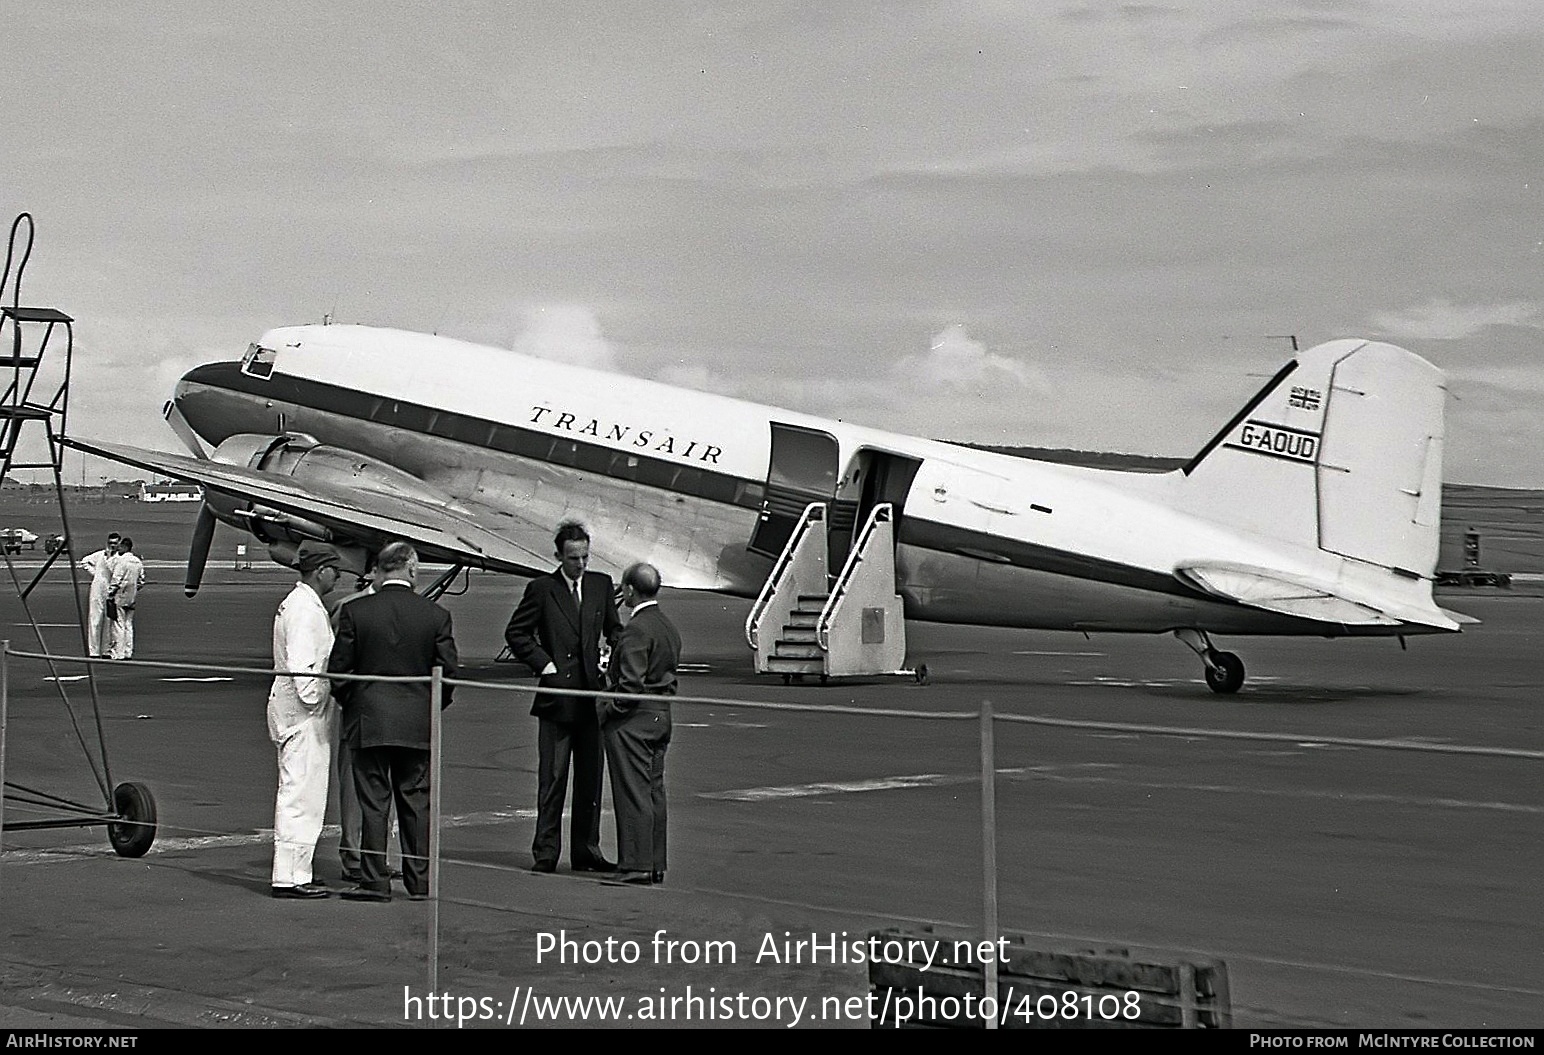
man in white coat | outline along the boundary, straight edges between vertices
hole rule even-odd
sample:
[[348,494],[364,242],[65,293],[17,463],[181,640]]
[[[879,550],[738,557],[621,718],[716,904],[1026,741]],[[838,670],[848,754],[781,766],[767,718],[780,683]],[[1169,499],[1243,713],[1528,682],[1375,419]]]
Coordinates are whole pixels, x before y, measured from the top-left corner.
[[144,567],[139,557],[133,553],[133,539],[125,535],[118,541],[118,555],[111,560],[111,581],[109,589],[108,608],[112,621],[109,654],[112,659],[131,659],[134,651],[134,618],[138,594],[145,581]]
[[120,536],[116,531],[107,536],[107,546],[80,559],[78,566],[92,574],[88,606],[88,632],[87,647],[88,655],[94,658],[102,658],[108,654],[110,647],[110,622],[107,617],[107,603],[111,585],[112,562],[116,555]]
[[276,612],[273,631],[273,659],[276,670],[296,672],[296,676],[276,674],[270,693],[267,712],[268,731],[277,748],[278,778],[274,823],[274,854],[270,894],[276,898],[307,899],[327,898],[330,892],[325,885],[313,881],[313,858],[326,810],[330,768],[339,715],[325,677],[305,676],[302,672],[325,672],[335,636],[323,600],[334,588],[341,573],[336,552],[325,543],[306,541],[299,546],[295,566],[302,577]]

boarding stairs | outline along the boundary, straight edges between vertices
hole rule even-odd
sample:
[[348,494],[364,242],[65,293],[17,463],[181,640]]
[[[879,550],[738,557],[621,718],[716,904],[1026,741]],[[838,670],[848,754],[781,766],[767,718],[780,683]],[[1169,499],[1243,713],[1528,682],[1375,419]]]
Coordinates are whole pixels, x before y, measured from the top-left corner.
[[828,509],[824,503],[811,503],[805,508],[753,606],[746,624],[746,641],[753,651],[756,674],[780,674],[786,683],[817,675],[823,683],[833,677],[899,675],[926,681],[926,668],[904,669],[906,648],[903,598],[895,590],[894,508],[888,503],[876,505],[855,538],[841,569],[833,575],[829,570]]

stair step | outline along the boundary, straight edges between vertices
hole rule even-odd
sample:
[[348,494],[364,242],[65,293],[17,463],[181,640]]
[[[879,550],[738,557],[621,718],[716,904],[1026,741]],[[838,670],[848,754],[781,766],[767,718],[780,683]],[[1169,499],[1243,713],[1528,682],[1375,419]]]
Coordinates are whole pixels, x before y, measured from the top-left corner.
[[783,657],[773,655],[768,657],[766,661],[768,670],[773,673],[790,674],[819,674],[824,673],[824,662]]
[[824,653],[818,644],[808,643],[791,642],[779,639],[776,643],[770,658],[777,659],[822,660]]
[[788,626],[813,629],[818,623],[820,613],[816,611],[805,611],[795,610],[789,614],[789,622]]
[[830,596],[830,593],[817,595],[797,595],[797,601],[802,605],[808,603],[822,608]]
[[786,624],[777,641],[781,642],[798,643],[818,643],[817,631],[813,625]]

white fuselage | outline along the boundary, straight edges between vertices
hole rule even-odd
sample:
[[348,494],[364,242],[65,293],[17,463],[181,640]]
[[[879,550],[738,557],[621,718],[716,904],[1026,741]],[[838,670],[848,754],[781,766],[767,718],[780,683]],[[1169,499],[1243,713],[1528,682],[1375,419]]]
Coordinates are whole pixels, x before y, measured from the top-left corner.
[[300,433],[410,472],[466,507],[508,511],[545,524],[576,515],[590,523],[597,556],[617,565],[650,559],[673,585],[753,594],[761,587],[771,560],[746,548],[763,510],[775,422],[835,440],[835,495],[859,494],[857,473],[876,457],[903,461],[913,470],[897,529],[897,573],[908,617],[952,622],[1084,630],[1162,631],[1189,627],[1224,633],[1389,633],[1389,628],[1350,628],[1267,612],[1202,594],[1174,577],[1175,566],[1198,559],[1268,567],[1310,578],[1335,577],[1336,557],[1223,526],[1187,507],[1183,475],[1107,471],[1033,461],[863,427],[436,336],[351,326],[273,329],[258,344],[272,353],[259,369],[228,363],[197,368],[178,384],[176,404],[199,435],[215,444],[236,433]]

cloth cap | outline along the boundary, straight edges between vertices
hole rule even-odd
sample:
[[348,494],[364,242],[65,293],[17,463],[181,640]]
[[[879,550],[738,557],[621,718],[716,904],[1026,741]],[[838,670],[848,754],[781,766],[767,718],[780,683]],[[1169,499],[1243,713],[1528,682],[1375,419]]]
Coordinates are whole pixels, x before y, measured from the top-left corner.
[[301,542],[297,552],[295,567],[303,574],[310,574],[324,567],[339,565],[339,558],[333,547],[325,543],[309,540]]

